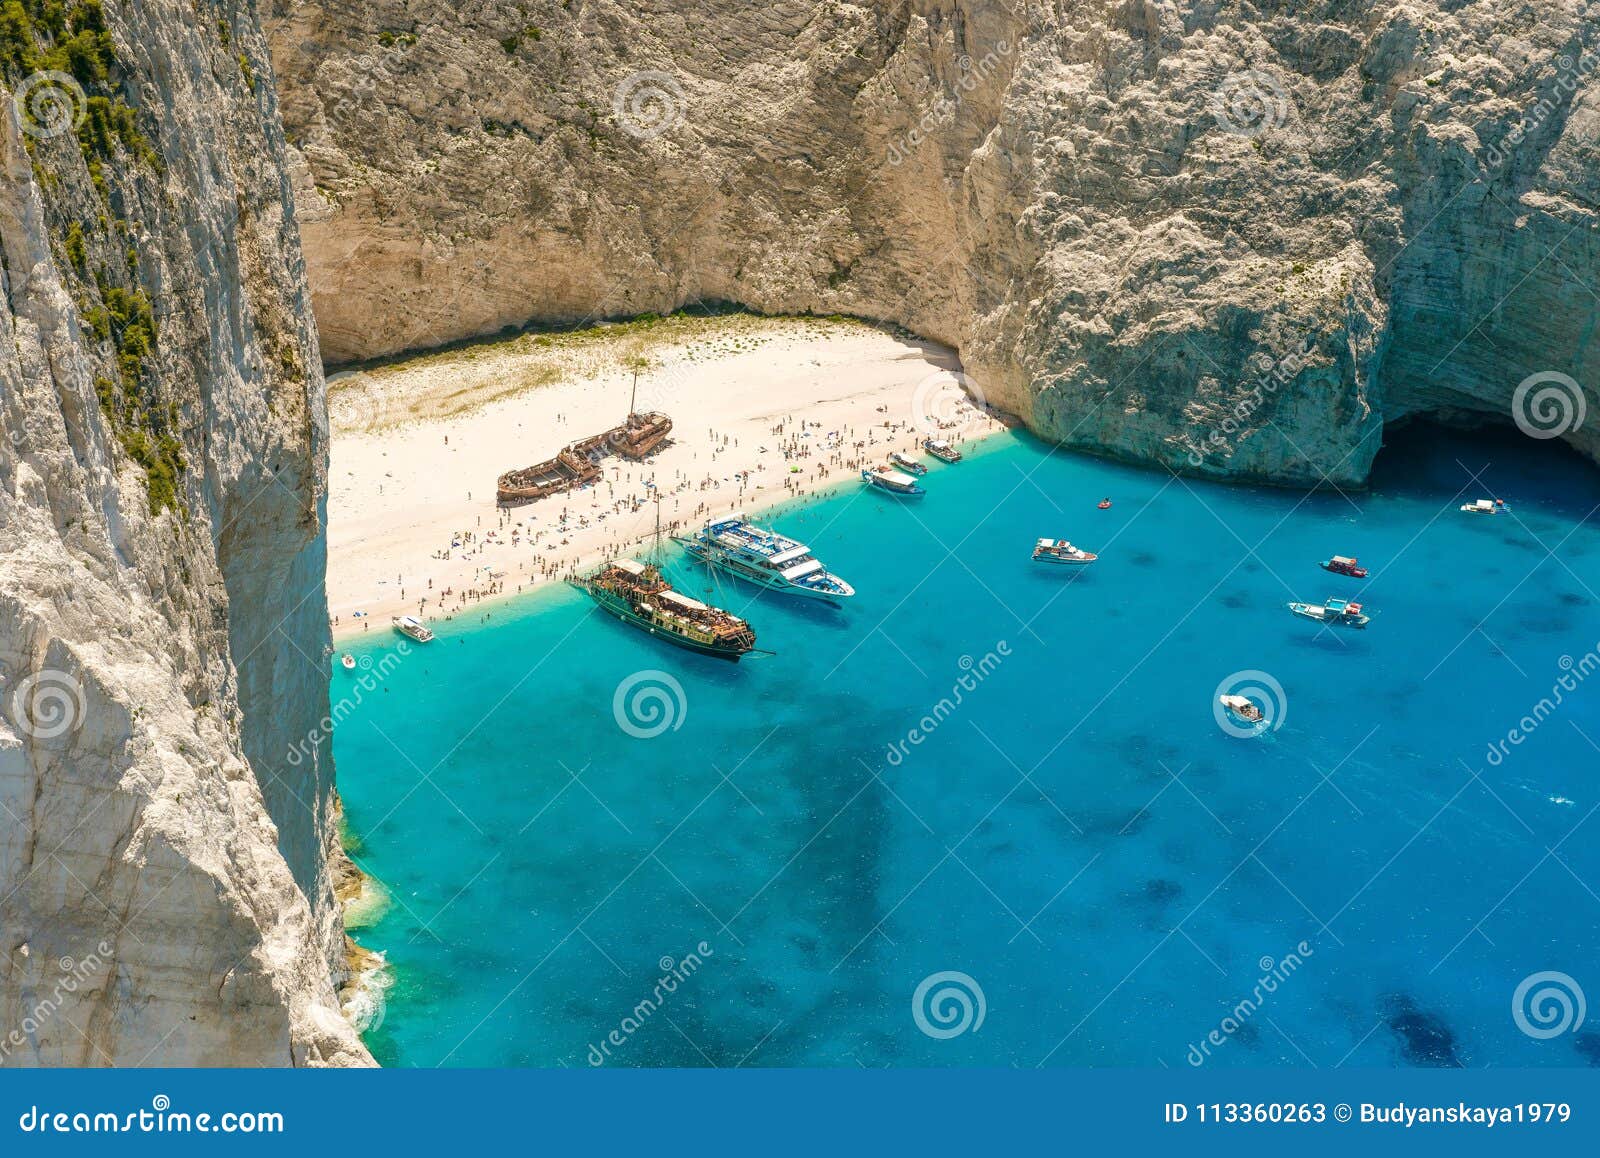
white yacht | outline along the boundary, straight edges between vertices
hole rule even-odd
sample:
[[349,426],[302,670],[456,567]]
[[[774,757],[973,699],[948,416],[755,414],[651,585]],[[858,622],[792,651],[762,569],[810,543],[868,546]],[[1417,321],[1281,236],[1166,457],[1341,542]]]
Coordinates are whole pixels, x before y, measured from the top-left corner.
[[391,621],[393,626],[396,631],[420,643],[428,643],[434,639],[434,633],[415,616],[406,615],[393,617]]
[[735,515],[712,520],[690,538],[674,538],[693,557],[715,568],[764,588],[810,598],[836,600],[853,596],[856,592],[849,583],[826,570],[806,545]]
[[1077,548],[1067,540],[1055,540],[1047,538],[1037,539],[1031,558],[1037,562],[1070,565],[1085,565],[1097,561],[1097,554]]

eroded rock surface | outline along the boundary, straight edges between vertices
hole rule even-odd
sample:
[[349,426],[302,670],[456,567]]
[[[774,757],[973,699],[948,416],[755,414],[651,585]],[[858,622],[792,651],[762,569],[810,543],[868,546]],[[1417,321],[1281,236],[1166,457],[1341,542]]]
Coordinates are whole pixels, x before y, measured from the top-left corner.
[[324,391],[264,37],[250,4],[172,0],[8,4],[0,46],[0,754],[0,1065],[230,1065],[371,1064],[338,1008],[334,985],[344,954],[328,859],[335,846],[331,764],[324,737],[293,763],[290,747],[317,732],[328,706],[322,507],[327,472]]
[[[1416,413],[1507,421],[1518,384],[1540,371],[1567,375],[1600,407],[1590,349],[1597,313],[1596,19],[1584,0],[1516,4],[1432,0],[1023,3],[1019,0],[773,0],[590,0],[447,4],[431,0],[274,0],[268,8],[324,351],[334,361],[373,357],[522,323],[663,311],[704,299],[731,299],[765,311],[840,311],[891,320],[957,347],[986,396],[1060,442],[1186,469],[1294,483],[1363,480],[1388,422]],[[1600,452],[1600,416],[1572,430],[1578,395],[1559,381],[1569,405],[1544,421],[1592,457]]]

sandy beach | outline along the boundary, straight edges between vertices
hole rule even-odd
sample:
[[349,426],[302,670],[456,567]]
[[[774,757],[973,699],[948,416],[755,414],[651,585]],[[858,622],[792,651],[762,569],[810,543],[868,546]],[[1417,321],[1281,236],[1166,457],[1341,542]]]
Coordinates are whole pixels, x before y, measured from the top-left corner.
[[[671,318],[555,335],[525,335],[330,378],[329,603],[336,638],[390,630],[391,615],[410,613],[431,621],[491,612],[484,604],[635,550],[654,532],[656,493],[664,530],[682,530],[734,509],[750,511],[817,490],[879,463],[894,449],[910,453],[931,432],[959,443],[999,430],[1000,424],[968,399],[953,350],[848,320],[729,317]],[[644,462],[604,459],[602,482],[504,511],[496,503],[496,479],[502,472],[551,458],[566,444],[616,425],[626,416],[636,367],[639,411],[664,411],[675,423],[670,441]]]

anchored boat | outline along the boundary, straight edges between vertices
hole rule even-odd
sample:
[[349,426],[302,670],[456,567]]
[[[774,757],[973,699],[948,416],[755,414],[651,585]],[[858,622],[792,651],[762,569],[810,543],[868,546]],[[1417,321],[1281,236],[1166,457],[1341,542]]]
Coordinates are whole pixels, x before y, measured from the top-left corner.
[[711,520],[691,538],[674,537],[689,555],[717,569],[767,589],[814,599],[836,600],[853,596],[856,592],[849,583],[827,571],[804,544],[736,516]]
[[1041,537],[1037,542],[1032,554],[1033,561],[1056,564],[1077,565],[1084,565],[1097,561],[1097,554],[1079,549],[1066,540],[1055,540]]
[[1327,625],[1354,628],[1364,628],[1370,621],[1370,617],[1364,613],[1361,604],[1343,599],[1328,599],[1321,606],[1300,602],[1290,602],[1288,606],[1292,613]]
[[574,578],[568,581],[590,596],[597,606],[625,623],[682,648],[713,657],[735,661],[755,650],[755,632],[745,621],[724,610],[699,602],[674,590],[662,574],[656,560],[659,555],[660,532],[658,504],[655,545],[648,564],[631,559],[613,559],[588,576]]
[[1264,721],[1264,714],[1260,707],[1244,696],[1226,694],[1219,697],[1220,704],[1227,710],[1230,715],[1246,723],[1258,724]]
[[928,474],[928,467],[924,464],[899,451],[895,451],[889,455],[890,463],[904,472],[917,476]]
[[956,463],[962,461],[962,455],[953,445],[946,440],[929,437],[925,439],[922,444],[925,451],[934,457],[946,463]]
[[925,489],[917,483],[915,478],[889,466],[881,466],[873,469],[863,469],[861,473],[863,479],[868,485],[895,495],[908,498],[922,498],[926,493]]
[[415,616],[408,615],[392,617],[392,625],[396,631],[420,643],[428,643],[434,639],[434,633]]
[[1318,565],[1330,572],[1356,578],[1366,578],[1369,570],[1358,565],[1358,560],[1354,557],[1336,556],[1322,562]]
[[1467,513],[1494,515],[1509,512],[1508,508],[1503,500],[1495,499],[1479,499],[1474,502],[1461,505],[1460,510]]

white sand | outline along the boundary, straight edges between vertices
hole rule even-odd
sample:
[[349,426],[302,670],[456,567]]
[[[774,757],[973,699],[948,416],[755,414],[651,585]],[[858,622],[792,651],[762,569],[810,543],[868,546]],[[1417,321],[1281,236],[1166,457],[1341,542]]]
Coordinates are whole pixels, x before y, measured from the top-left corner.
[[[646,331],[620,326],[614,336],[531,338],[430,356],[377,371],[337,376],[329,383],[333,431],[329,507],[329,599],[336,637],[390,630],[389,616],[409,612],[430,620],[485,612],[479,601],[517,593],[620,554],[634,553],[655,527],[649,482],[659,487],[663,527],[687,528],[735,508],[751,510],[811,491],[883,461],[890,450],[913,452],[921,434],[935,432],[959,442],[999,430],[999,424],[966,401],[953,351],[854,323],[742,317],[666,321]],[[665,410],[675,423],[670,442],[643,463],[607,457],[601,484],[504,511],[496,507],[496,479],[502,472],[551,458],[566,443],[619,424],[629,408],[630,359],[648,362],[639,379],[638,410]]]

